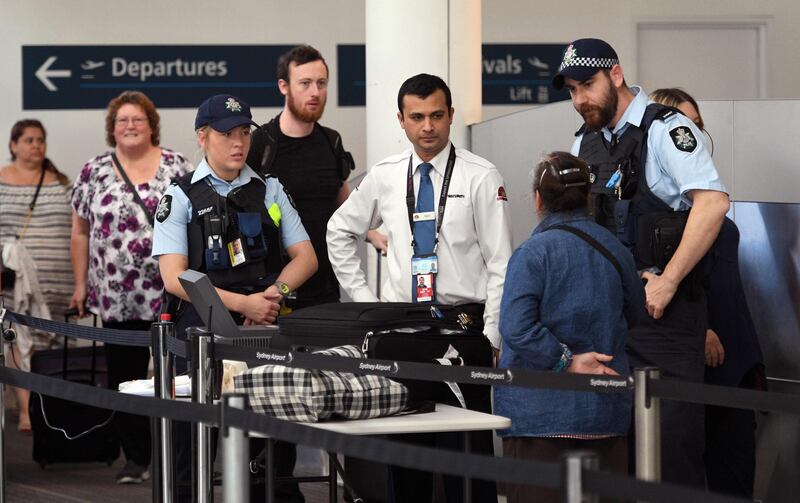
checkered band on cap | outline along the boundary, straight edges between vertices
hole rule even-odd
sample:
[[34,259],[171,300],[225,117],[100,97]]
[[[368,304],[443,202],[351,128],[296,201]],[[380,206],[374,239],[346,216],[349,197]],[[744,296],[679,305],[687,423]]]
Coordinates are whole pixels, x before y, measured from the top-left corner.
[[614,58],[603,58],[581,57],[575,57],[571,58],[565,58],[565,60],[560,66],[558,71],[560,72],[569,67],[573,67],[577,66],[581,67],[600,68],[612,68],[614,65],[619,63],[619,60]]

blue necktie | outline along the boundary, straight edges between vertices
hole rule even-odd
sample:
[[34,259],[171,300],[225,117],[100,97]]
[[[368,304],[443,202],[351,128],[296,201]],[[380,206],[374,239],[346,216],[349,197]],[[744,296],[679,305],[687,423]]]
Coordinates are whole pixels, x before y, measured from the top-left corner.
[[[418,166],[420,176],[420,180],[418,193],[416,203],[416,213],[430,212],[434,212],[434,194],[432,181],[430,177],[430,172],[433,167],[430,163],[423,163]],[[428,254],[433,253],[435,238],[435,219],[430,220],[415,222],[414,231],[414,236],[416,243],[415,254]]]

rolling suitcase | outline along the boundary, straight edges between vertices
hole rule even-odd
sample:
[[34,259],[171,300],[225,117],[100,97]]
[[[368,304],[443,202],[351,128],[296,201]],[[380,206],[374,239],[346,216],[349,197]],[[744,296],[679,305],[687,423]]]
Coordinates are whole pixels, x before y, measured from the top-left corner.
[[[102,462],[111,465],[120,453],[119,441],[111,426],[112,411],[48,396],[32,393],[30,401],[30,413],[33,437],[33,459],[43,468],[50,464],[80,462]],[[91,347],[69,348],[65,337],[64,348],[34,352],[31,361],[31,372],[79,383],[107,388],[107,370],[104,347],[96,347],[94,340]],[[65,314],[65,320],[78,313],[68,310]]]

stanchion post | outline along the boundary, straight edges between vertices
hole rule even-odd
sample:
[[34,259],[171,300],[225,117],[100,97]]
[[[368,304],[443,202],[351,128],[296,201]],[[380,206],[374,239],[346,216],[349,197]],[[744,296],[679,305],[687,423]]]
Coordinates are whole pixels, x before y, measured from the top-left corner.
[[[213,403],[212,394],[214,388],[212,384],[213,372],[212,334],[203,328],[195,327],[186,330],[192,343],[192,402],[207,404]],[[193,450],[196,457],[196,474],[197,486],[196,499],[197,503],[211,503],[213,499],[211,438],[212,426],[201,423],[196,423],[196,444]]]
[[634,401],[635,411],[635,435],[636,477],[641,480],[657,482],[661,480],[661,428],[660,399],[656,397],[651,397],[648,386],[650,380],[660,378],[660,369],[652,367],[634,369],[635,397]]
[[[5,451],[5,385],[0,382],[0,503],[5,503],[6,483],[6,473],[5,466],[6,462]],[[2,296],[0,296],[0,331],[3,331],[3,325],[7,311],[4,306]],[[0,339],[0,366],[5,367],[5,356],[4,351],[5,341]]]
[[[154,372],[154,386],[155,396],[159,398],[174,400],[174,373],[173,360],[168,350],[168,339],[175,336],[175,327],[168,314],[161,314],[161,321],[151,324],[151,338]],[[172,422],[166,418],[158,418],[154,423],[158,426],[153,436],[157,438],[157,456],[153,458],[157,460],[156,479],[153,484],[153,499],[162,503],[172,503]]]
[[220,416],[222,420],[221,429],[223,449],[223,481],[224,501],[232,503],[245,503],[249,501],[249,445],[246,431],[228,426],[225,422],[225,412],[226,408],[232,408],[245,410],[247,406],[247,395],[243,393],[230,393],[222,396],[222,411]]
[[596,494],[584,494],[583,481],[583,470],[599,470],[599,459],[595,452],[589,451],[573,451],[567,453],[563,459],[563,477],[564,499],[564,503],[597,503],[599,499]]

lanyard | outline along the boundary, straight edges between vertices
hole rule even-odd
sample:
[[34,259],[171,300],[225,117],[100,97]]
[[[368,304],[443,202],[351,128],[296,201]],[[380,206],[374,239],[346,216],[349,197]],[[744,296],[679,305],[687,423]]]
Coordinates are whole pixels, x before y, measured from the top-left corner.
[[[455,147],[451,144],[448,160],[446,166],[437,212],[437,219],[435,231],[434,254],[438,245],[438,239],[442,223],[446,205],[450,182],[456,158],[455,151]],[[414,237],[414,225],[413,216],[415,212],[416,203],[414,194],[412,165],[413,152],[408,164],[406,204],[407,203],[408,216],[412,237],[411,247],[415,249],[416,243]]]

